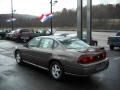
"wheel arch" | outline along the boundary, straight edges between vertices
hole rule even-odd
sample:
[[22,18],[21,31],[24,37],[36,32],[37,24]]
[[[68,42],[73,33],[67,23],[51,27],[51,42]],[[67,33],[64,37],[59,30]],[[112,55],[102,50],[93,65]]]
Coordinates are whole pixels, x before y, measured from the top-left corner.
[[64,69],[62,62],[59,60],[55,59],[51,59],[48,64],[48,68],[49,68],[52,62],[58,62]]
[[19,49],[16,49],[14,53],[15,56],[17,52],[21,52],[20,51]]

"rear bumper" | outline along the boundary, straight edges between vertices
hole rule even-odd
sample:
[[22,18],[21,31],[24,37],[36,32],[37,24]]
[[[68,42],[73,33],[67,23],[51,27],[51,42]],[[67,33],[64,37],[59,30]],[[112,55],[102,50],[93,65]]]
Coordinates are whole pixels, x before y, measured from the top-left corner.
[[108,43],[108,45],[118,47],[120,47],[120,42],[111,42],[113,43]]
[[109,64],[109,60],[107,59],[103,60],[103,61],[92,64],[84,65],[80,65],[79,67],[75,67],[67,66],[65,69],[65,73],[68,74],[80,76],[88,76],[99,72],[104,70],[108,68]]
[[24,36],[21,37],[20,38],[20,39],[25,40],[29,40],[31,38],[26,36],[25,38],[25,36],[23,37]]

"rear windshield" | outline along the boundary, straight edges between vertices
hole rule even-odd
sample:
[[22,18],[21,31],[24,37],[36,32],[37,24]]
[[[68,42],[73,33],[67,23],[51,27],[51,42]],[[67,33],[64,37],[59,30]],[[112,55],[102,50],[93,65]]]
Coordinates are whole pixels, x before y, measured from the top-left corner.
[[71,38],[69,39],[59,41],[68,49],[80,49],[89,48],[91,46],[81,40],[77,38]]

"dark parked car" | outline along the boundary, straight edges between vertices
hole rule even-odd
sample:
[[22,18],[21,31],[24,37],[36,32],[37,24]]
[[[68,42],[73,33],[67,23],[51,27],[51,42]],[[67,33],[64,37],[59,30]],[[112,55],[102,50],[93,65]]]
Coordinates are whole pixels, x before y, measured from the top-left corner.
[[13,40],[13,38],[15,34],[15,30],[12,31],[11,30],[8,34],[7,32],[5,36],[6,38],[7,39]]
[[30,39],[26,36],[23,35],[26,34],[32,33],[34,32],[30,29],[24,28],[26,29],[19,29],[15,30],[15,34],[13,38],[15,39],[13,40],[20,41],[26,41]]
[[[23,40],[24,41],[30,41],[28,40],[35,38],[33,37],[43,36],[47,36],[51,35],[51,29],[47,28],[43,29],[40,29],[36,30],[31,33],[23,33],[21,37]],[[53,29],[53,35],[55,33],[55,29]]]
[[110,50],[112,50],[116,47],[120,47],[120,32],[118,32],[117,31],[116,36],[110,37],[108,37],[108,44],[110,48]]
[[0,30],[0,39],[4,39],[6,37],[6,33],[10,32],[8,31],[10,30]]
[[15,57],[18,64],[23,64],[23,62],[39,67],[49,71],[51,76],[56,80],[58,80],[62,78],[64,74],[78,75],[85,76],[89,76],[93,74],[104,70],[107,68],[108,68],[109,62],[109,61],[106,55],[106,50],[105,52],[104,48],[96,47],[92,47],[77,38],[64,37],[60,36],[40,36],[42,37],[37,37],[33,39],[26,44],[25,43],[24,47],[18,47],[15,51]]

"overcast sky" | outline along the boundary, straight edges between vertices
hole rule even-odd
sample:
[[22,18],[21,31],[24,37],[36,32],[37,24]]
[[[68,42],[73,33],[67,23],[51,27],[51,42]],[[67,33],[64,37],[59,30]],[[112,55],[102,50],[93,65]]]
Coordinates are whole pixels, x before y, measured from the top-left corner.
[[[49,13],[50,11],[50,0],[13,0],[13,6],[14,10],[16,10],[15,14],[16,13],[25,14],[37,15],[37,16],[42,14],[43,13]],[[64,8],[72,9],[76,9],[77,7],[77,0],[58,0],[58,4],[57,2],[53,7],[53,11],[59,11],[63,9]],[[0,0],[0,14],[4,14],[11,13],[11,0]],[[101,4],[115,4],[119,2],[120,4],[120,0],[93,0],[92,3],[93,1],[93,5],[99,4],[103,3]],[[84,5],[85,5],[87,0],[82,0],[84,1]]]

